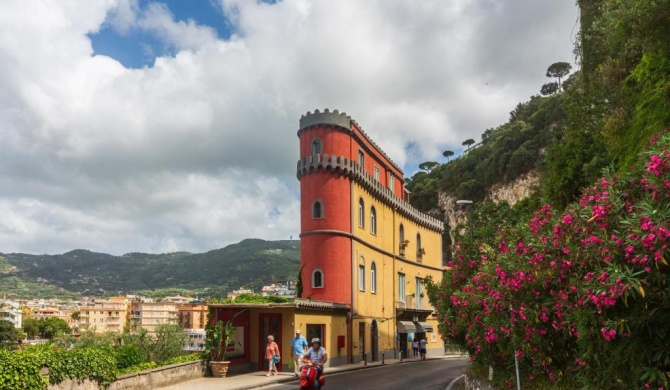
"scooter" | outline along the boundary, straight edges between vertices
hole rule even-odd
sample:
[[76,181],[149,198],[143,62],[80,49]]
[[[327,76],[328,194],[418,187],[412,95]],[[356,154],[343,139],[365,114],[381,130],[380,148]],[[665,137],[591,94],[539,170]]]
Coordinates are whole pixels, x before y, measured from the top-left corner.
[[325,379],[322,373],[319,375],[318,365],[312,363],[310,359],[305,359],[300,369],[300,382],[299,380],[301,390],[314,390],[323,388],[325,384]]

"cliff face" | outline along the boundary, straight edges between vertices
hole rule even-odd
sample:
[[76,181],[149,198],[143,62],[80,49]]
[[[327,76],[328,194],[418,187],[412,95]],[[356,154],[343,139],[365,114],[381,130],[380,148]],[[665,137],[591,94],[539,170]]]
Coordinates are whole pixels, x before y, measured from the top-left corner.
[[486,198],[488,200],[497,203],[501,201],[506,201],[512,206],[521,200],[531,195],[531,194],[540,184],[540,177],[536,171],[535,170],[522,174],[512,181],[506,184],[496,184],[489,189]]
[[[540,177],[537,171],[533,170],[532,171],[522,174],[512,181],[504,184],[500,183],[494,185],[487,191],[486,200],[496,202],[507,201],[511,206],[531,195],[535,189],[539,186],[540,181]],[[457,199],[453,196],[441,192],[438,196],[438,204],[445,216],[445,221],[449,227],[449,231],[453,232],[457,225],[467,222],[467,209],[456,204]]]

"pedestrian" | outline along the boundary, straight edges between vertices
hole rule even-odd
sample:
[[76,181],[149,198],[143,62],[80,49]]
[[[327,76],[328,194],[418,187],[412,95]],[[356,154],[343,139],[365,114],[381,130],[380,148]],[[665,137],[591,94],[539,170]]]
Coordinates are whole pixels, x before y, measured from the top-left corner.
[[417,339],[415,339],[412,344],[413,350],[413,356],[415,357],[419,356],[419,343]]
[[295,336],[292,340],[291,345],[292,355],[294,363],[294,373],[296,377],[300,377],[300,369],[302,365],[305,350],[308,346],[306,339],[301,334],[301,330],[296,328]]
[[420,358],[423,360],[427,359],[426,358],[426,347],[427,341],[425,337],[419,341],[419,345],[420,349],[419,348],[420,354]]
[[266,376],[277,375],[277,369],[275,360],[277,356],[277,360],[280,359],[280,354],[279,349],[277,344],[274,340],[274,336],[270,335],[267,338],[266,352],[265,356],[268,361],[269,366],[269,370]]

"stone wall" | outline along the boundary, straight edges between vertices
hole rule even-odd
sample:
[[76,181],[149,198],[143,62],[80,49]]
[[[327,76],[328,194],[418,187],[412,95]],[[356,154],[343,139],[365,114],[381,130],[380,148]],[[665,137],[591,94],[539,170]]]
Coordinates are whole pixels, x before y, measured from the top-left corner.
[[[196,361],[194,362],[181,363],[143,371],[135,373],[118,376],[116,381],[110,384],[107,390],[150,390],[203,377],[205,372],[205,365],[204,361]],[[47,390],[99,390],[97,383],[89,380],[81,381],[68,379],[56,385],[50,385]]]

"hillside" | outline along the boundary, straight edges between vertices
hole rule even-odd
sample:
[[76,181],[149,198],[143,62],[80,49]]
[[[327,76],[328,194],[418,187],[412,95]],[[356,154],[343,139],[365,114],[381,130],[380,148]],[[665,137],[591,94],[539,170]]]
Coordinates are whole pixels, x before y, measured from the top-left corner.
[[9,297],[64,297],[75,294],[98,295],[125,293],[136,293],[142,291],[164,289],[182,289],[202,293],[206,290],[216,297],[228,291],[242,287],[257,289],[272,282],[295,279],[299,266],[299,241],[266,241],[258,239],[248,239],[223,248],[197,254],[182,252],[162,254],[130,253],[120,256],[116,256],[79,249],[58,255],[34,255],[18,253],[0,254],[0,293],[5,293]]

